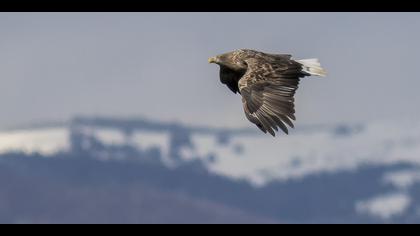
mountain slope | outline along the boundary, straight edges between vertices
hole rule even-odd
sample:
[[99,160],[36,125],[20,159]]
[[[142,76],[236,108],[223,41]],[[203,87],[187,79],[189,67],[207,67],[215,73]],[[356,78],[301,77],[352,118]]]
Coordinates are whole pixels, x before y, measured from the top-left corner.
[[[273,138],[248,130],[213,129],[206,127],[195,127],[174,123],[164,123],[141,120],[87,119],[78,118],[65,127],[41,127],[0,132],[0,184],[6,187],[0,198],[0,221],[31,221],[52,219],[57,221],[140,222],[232,222],[292,222],[321,223],[370,222],[381,223],[396,222],[407,223],[420,221],[420,193],[417,189],[420,182],[419,156],[420,152],[420,125],[416,122],[407,123],[379,122],[363,125],[316,126],[297,129],[292,135]],[[28,195],[39,196],[30,200],[21,197]],[[79,209],[90,209],[84,216]],[[55,210],[66,206],[74,207],[66,210]],[[47,204],[51,199],[55,199],[56,204]],[[18,217],[7,217],[19,213]]]

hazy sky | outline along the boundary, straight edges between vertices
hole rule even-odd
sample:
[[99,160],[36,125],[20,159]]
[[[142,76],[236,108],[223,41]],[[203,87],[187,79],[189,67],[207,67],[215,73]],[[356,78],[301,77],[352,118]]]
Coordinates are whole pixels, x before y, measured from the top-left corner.
[[217,65],[207,63],[207,58],[220,53],[240,48],[249,48],[275,53],[291,53],[296,58],[318,58],[329,75],[325,78],[309,77],[302,82],[296,96],[296,103],[298,124],[316,124],[332,122],[377,120],[419,116],[420,80],[417,75],[420,64],[420,13],[414,13],[0,13],[0,127],[49,120],[65,120],[76,115],[102,115],[119,117],[142,116],[168,121],[178,120],[187,123],[221,126],[250,126],[243,113],[240,97],[219,82]]

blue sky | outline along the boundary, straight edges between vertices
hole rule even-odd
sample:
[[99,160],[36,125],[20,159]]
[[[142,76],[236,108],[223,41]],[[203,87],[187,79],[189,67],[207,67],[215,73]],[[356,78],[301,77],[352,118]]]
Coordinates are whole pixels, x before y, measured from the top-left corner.
[[218,66],[207,64],[207,58],[220,53],[240,48],[248,48],[275,53],[291,53],[297,59],[318,57],[329,75],[325,78],[306,78],[301,84],[296,96],[297,124],[316,124],[346,122],[362,122],[381,119],[397,119],[420,116],[418,107],[420,80],[416,75],[419,66],[420,14],[416,13],[0,13],[0,106],[2,110],[0,118],[0,127],[29,123],[45,120],[65,120],[76,115],[101,115],[121,117],[142,116],[161,120],[218,126],[245,127],[250,125],[244,116],[240,97],[219,83]]

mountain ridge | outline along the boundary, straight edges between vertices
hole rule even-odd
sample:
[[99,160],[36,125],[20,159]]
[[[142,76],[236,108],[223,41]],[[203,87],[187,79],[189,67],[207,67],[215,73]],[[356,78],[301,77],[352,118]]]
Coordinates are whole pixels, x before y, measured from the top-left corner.
[[[174,201],[178,202],[176,192],[192,198],[191,203],[201,209],[198,202],[203,201],[220,206],[220,212],[227,211],[233,217],[242,215],[245,222],[305,222],[309,223],[342,222],[414,222],[420,218],[419,192],[415,190],[420,181],[420,168],[417,161],[417,152],[420,142],[417,131],[420,126],[404,124],[393,128],[390,133],[380,137],[383,127],[389,127],[389,123],[378,123],[363,125],[340,125],[335,127],[310,129],[274,139],[263,136],[257,132],[213,131],[192,128],[184,125],[153,122],[104,119],[75,120],[67,127],[51,129],[23,130],[11,132],[0,132],[0,167],[5,174],[22,173],[33,176],[33,181],[51,179],[70,188],[74,183],[78,191],[84,191],[86,184],[105,186],[101,191],[120,188],[129,195],[136,195],[130,189],[146,185],[160,193],[174,193]],[[207,222],[216,222],[210,218],[220,213],[204,210],[199,214],[208,215]],[[186,214],[185,221],[193,221],[192,215]],[[11,187],[12,183],[3,182],[4,186]],[[4,148],[8,144],[16,150]],[[39,193],[40,200],[47,197]],[[54,143],[55,148],[48,146]],[[0,221],[5,217],[0,215]]]

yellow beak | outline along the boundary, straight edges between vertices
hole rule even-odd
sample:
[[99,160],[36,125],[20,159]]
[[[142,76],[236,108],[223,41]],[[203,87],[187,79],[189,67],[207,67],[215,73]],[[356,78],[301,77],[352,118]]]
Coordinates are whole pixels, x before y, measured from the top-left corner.
[[211,57],[208,59],[208,63],[216,63],[216,57]]

